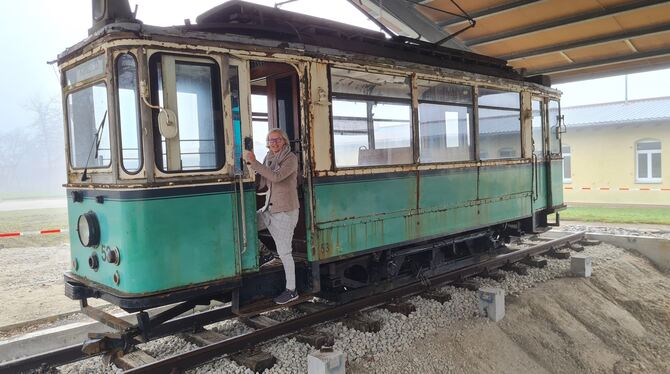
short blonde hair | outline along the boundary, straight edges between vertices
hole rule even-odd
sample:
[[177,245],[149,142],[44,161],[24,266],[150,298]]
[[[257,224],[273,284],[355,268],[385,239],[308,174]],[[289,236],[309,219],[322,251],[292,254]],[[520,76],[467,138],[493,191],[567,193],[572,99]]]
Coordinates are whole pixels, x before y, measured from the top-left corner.
[[274,128],[270,129],[266,137],[266,147],[269,147],[269,136],[274,133],[278,133],[282,138],[285,144],[285,145],[290,147],[290,142],[288,136],[285,131],[280,128]]

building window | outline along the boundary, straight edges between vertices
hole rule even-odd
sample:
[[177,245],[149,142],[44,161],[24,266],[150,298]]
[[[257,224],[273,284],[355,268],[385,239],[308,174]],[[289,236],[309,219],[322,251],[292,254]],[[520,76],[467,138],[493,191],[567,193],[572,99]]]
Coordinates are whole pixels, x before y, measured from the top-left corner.
[[643,183],[661,183],[661,142],[656,140],[644,140],[636,143],[636,182]]
[[571,151],[570,146],[566,145],[562,145],[563,163],[563,183],[570,183],[572,182],[571,177]]

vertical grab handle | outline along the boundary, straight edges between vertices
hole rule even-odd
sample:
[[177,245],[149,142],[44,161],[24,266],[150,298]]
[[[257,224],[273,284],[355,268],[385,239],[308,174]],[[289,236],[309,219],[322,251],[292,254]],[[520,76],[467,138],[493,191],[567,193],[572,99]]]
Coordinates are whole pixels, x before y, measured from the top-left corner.
[[[246,218],[246,214],[244,200],[245,197],[244,194],[243,180],[244,176],[244,167],[245,163],[243,155],[240,158],[240,173],[239,177],[240,199],[241,218],[242,222],[243,242],[243,248],[241,254],[245,253],[247,249],[248,239],[247,240]],[[244,137],[244,150],[249,151],[253,151],[253,141],[251,137]]]

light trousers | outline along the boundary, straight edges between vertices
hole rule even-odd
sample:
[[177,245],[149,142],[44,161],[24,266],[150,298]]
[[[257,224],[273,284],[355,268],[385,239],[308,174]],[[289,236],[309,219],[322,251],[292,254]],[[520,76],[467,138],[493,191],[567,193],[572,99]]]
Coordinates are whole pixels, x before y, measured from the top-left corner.
[[286,289],[292,290],[296,290],[295,271],[295,264],[292,255],[292,239],[299,215],[299,208],[291,211],[273,213],[267,210],[257,213],[258,230],[267,228],[271,234],[276,246],[279,257],[282,262],[285,273],[286,281]]

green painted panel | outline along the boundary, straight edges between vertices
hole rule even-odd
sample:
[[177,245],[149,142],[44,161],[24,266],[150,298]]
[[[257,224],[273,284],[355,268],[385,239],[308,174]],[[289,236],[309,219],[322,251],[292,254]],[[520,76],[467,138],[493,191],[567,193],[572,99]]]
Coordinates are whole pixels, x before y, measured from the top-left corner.
[[551,163],[551,205],[554,206],[562,205],[564,203],[563,196],[563,167],[562,160],[552,160]]
[[533,201],[533,207],[534,211],[546,209],[547,205],[548,198],[548,194],[547,183],[548,185],[547,170],[549,163],[541,162],[538,166],[537,170],[538,174],[537,183],[537,199]]
[[460,206],[469,201],[475,201],[477,198],[477,172],[471,169],[458,169],[456,170],[444,170],[439,173],[435,172],[422,176],[420,180],[420,209],[425,210],[442,209]]
[[[240,248],[237,228],[240,222],[236,217],[238,211],[234,193],[214,193],[205,195],[134,200],[106,199],[103,204],[98,204],[92,199],[86,199],[81,203],[68,202],[71,243],[71,255],[79,264],[76,274],[124,293],[134,294],[151,293],[239,275],[241,266],[237,248]],[[79,214],[94,210],[100,222],[101,232],[101,246],[93,249],[83,247],[77,239],[76,224]],[[247,192],[245,200],[252,214],[247,214],[248,249],[243,256],[243,263],[248,269],[257,267],[257,251],[255,219],[255,202],[253,192]],[[121,261],[118,266],[101,260],[103,246],[119,248]],[[99,271],[93,271],[88,264],[88,259],[92,252],[97,252],[100,260]],[[120,276],[120,282],[118,286],[113,283],[113,275],[117,270]]]
[[[314,259],[322,259],[355,253],[372,248],[414,240],[444,235],[529,216],[531,211],[531,170],[529,165],[514,165],[482,169],[480,177],[485,183],[486,198],[477,199],[477,169],[433,171],[421,177],[419,183],[419,209],[411,204],[411,197],[406,195],[416,189],[407,185],[416,181],[414,174],[404,179],[379,179],[365,182],[351,181],[315,185],[315,196],[317,217],[322,220],[317,222]],[[392,209],[384,209],[390,202]],[[376,196],[382,191],[383,197]]]
[[482,167],[480,171],[479,186],[479,199],[488,198],[525,192],[529,193],[532,189],[533,184],[531,164],[517,164],[515,165],[493,167]]
[[403,212],[416,207],[416,177],[413,173],[402,177],[352,181],[348,182],[319,184],[315,188],[316,224],[360,217],[368,217],[393,212]]

